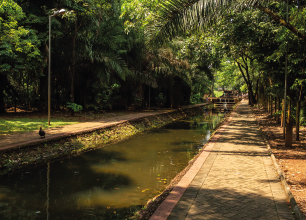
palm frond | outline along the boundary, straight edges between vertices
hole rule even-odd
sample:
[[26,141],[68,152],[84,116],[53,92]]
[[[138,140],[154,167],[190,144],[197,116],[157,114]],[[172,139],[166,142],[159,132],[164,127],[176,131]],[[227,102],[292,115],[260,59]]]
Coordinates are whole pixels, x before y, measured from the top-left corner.
[[161,4],[160,9],[160,13],[156,17],[155,22],[148,27],[146,34],[148,37],[148,45],[160,45],[176,36],[189,30],[202,30],[206,27],[214,23],[219,19],[220,19],[225,11],[230,11],[235,12],[247,7],[251,7],[258,3],[259,0],[188,0],[169,0]]
[[103,73],[109,81],[111,74],[117,74],[121,79],[125,80],[126,76],[130,74],[132,74],[131,73],[127,66],[125,62],[118,53],[118,52],[113,50],[105,45],[103,45],[98,42],[92,41],[93,42],[80,41],[83,43],[79,45],[83,47],[82,48],[83,54],[80,55],[80,61],[88,61],[96,68],[94,68],[97,73],[98,78],[105,78],[105,77],[101,77]]

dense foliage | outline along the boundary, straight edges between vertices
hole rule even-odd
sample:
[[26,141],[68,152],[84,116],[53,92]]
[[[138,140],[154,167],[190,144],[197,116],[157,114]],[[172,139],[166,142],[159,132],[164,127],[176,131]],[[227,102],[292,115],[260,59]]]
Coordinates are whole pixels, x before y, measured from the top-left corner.
[[[145,32],[146,26],[151,23],[159,1],[79,0],[56,0],[47,2],[32,0],[2,0],[0,6],[1,31],[0,68],[0,111],[5,113],[5,108],[15,107],[37,109],[44,112],[47,107],[49,35],[49,16],[61,8],[65,9],[65,14],[52,17],[51,22],[51,72],[52,110],[58,110],[65,108],[70,108],[71,104],[80,105],[87,110],[99,110],[113,108],[125,108],[129,107],[146,108],[150,106],[167,107],[174,107],[189,104],[193,90],[192,82],[196,76],[188,70],[189,66],[188,60],[180,57],[181,42],[174,42],[162,47],[147,47]],[[208,93],[210,89],[201,88],[201,93]]]
[[167,1],[131,0],[55,0],[48,1],[27,0],[0,0],[0,112],[4,113],[6,107],[35,108],[43,112],[47,107],[47,95],[49,39],[49,16],[61,8],[66,10],[65,14],[52,17],[51,52],[52,61],[51,65],[52,109],[57,110],[73,106],[82,106],[84,110],[96,110],[120,108],[176,107],[187,104],[201,102],[205,93],[211,95],[216,88],[232,89],[238,92],[248,92],[251,104],[255,104],[262,93],[281,99],[284,92],[284,78],[286,55],[288,50],[288,95],[295,102],[302,99],[306,95],[303,89],[305,78],[305,22],[306,10],[303,1],[289,3],[289,22],[285,22],[286,18],[286,4],[281,2],[257,3],[245,1],[223,1],[219,4],[209,4],[209,1],[171,0]]

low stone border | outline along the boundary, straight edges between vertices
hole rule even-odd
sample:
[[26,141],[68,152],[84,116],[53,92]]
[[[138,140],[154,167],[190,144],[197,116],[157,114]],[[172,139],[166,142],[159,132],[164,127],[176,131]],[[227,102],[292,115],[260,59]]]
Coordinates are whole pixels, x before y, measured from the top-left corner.
[[274,166],[277,171],[278,175],[278,176],[281,181],[282,186],[286,194],[286,195],[290,202],[290,204],[292,208],[296,219],[301,220],[305,220],[305,219],[292,193],[285,179],[284,175],[282,171],[278,165],[275,157],[269,143],[259,125],[259,123],[255,116],[255,119],[257,122],[259,129],[264,140],[266,144]]

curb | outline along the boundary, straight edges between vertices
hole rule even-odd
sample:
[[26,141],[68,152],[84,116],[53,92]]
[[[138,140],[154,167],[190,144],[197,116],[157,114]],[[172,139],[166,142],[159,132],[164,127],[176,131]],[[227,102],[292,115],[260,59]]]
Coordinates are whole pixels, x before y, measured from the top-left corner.
[[277,163],[276,159],[271,148],[269,143],[259,125],[259,123],[255,116],[255,119],[257,123],[262,136],[266,144],[275,168],[277,171],[277,173],[287,197],[289,199],[291,207],[292,207],[295,218],[299,220],[305,220],[305,219],[292,193],[289,186],[286,181],[284,175],[284,174]]

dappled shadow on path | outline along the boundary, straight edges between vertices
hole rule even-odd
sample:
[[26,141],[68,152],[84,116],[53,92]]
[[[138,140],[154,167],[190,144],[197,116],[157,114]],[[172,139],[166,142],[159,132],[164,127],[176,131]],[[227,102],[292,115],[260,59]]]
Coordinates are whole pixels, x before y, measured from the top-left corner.
[[[189,187],[179,202],[176,206],[167,220],[195,219],[261,219],[278,220],[281,215],[285,219],[294,219],[289,208],[286,204],[286,201],[274,201],[272,196],[266,194],[265,196],[259,194],[251,190],[240,189],[218,188],[217,183],[215,189],[207,189],[203,188],[199,189],[195,187]],[[277,202],[279,208],[282,213],[278,213],[276,207]]]

